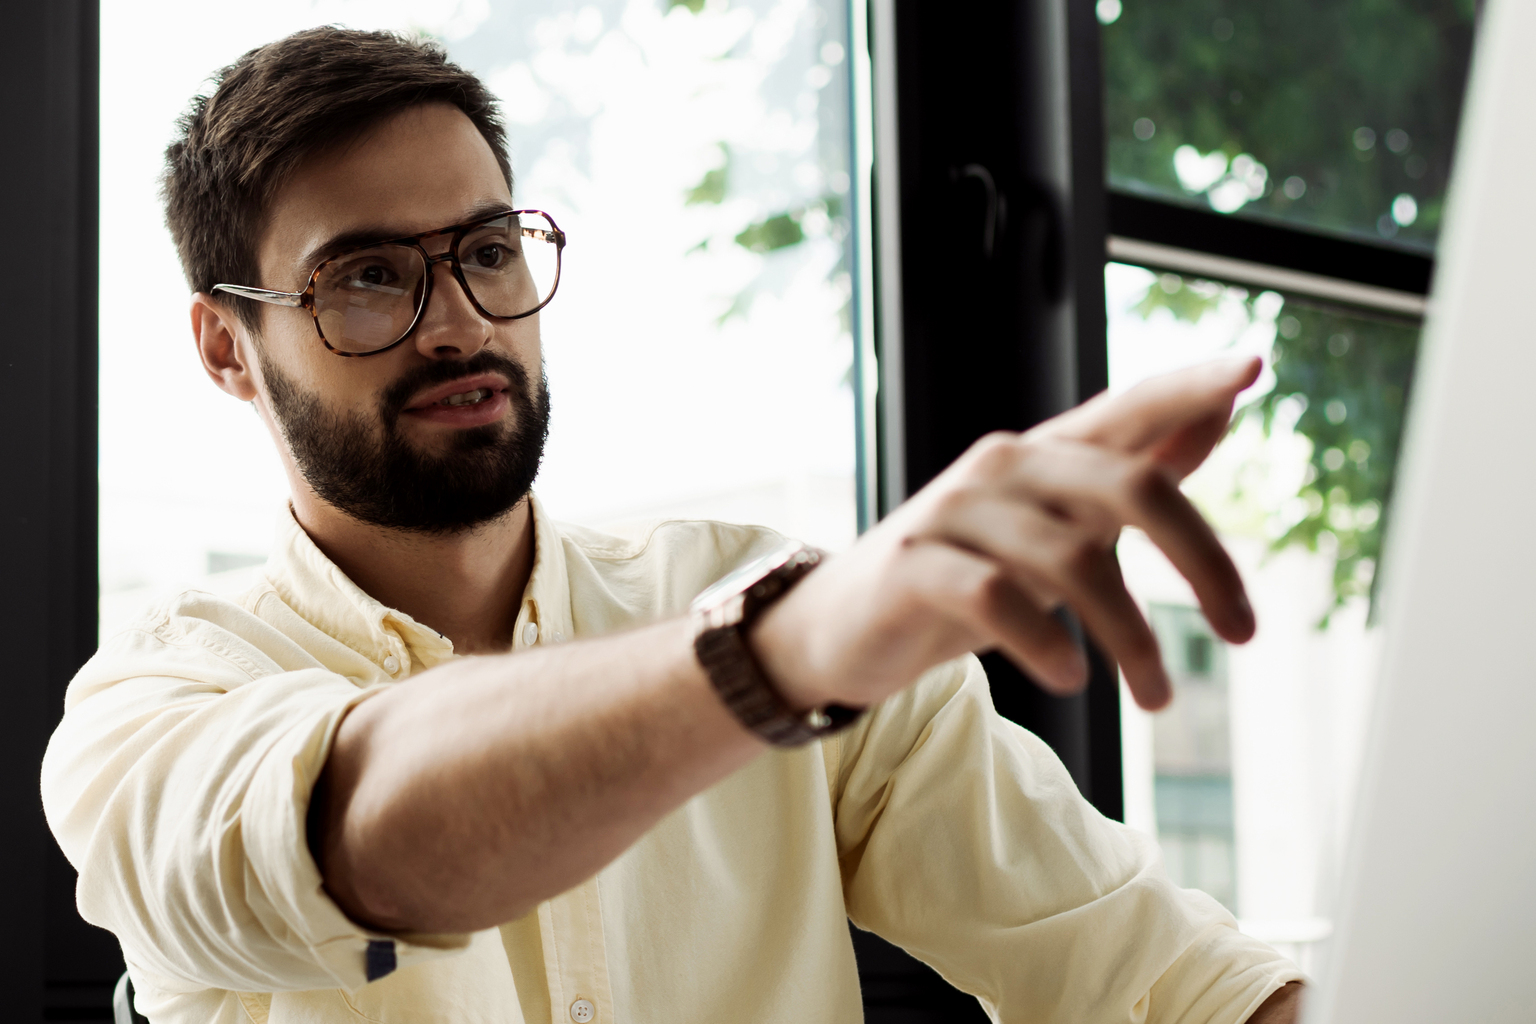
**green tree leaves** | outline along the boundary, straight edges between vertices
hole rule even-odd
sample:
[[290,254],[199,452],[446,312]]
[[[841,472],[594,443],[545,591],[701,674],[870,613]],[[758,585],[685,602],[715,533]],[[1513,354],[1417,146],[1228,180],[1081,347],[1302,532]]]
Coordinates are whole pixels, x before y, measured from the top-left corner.
[[797,244],[804,240],[805,234],[797,217],[789,212],[782,212],[750,225],[734,237],[735,243],[750,251],[762,254]]
[[[1216,209],[1271,216],[1322,228],[1429,246],[1436,237],[1470,54],[1475,15],[1475,0],[1124,0],[1123,12],[1103,27],[1107,146],[1111,185],[1189,200],[1202,197]],[[1243,198],[1236,183],[1187,188],[1175,170],[1175,153],[1188,146],[1198,155],[1250,156],[1266,173],[1235,175],[1259,194]],[[1394,201],[1403,194],[1413,198],[1414,216],[1394,218]]]
[[1276,387],[1249,411],[1262,417],[1267,432],[1273,428],[1276,412],[1287,399],[1304,404],[1293,428],[1312,442],[1311,467],[1299,495],[1306,503],[1306,513],[1273,543],[1276,549],[1292,545],[1331,551],[1334,559],[1333,583],[1336,607],[1355,596],[1374,597],[1376,572],[1390,510],[1409,390],[1411,385],[1420,331],[1416,325],[1349,315],[1287,299],[1273,353]]
[[[1257,416],[1267,437],[1279,429],[1293,430],[1310,442],[1309,468],[1294,499],[1272,514],[1282,519],[1272,544],[1274,551],[1296,546],[1332,557],[1333,609],[1356,597],[1374,598],[1376,573],[1390,511],[1407,401],[1412,381],[1420,331],[1414,323],[1372,317],[1287,296],[1278,316],[1270,362],[1276,377],[1273,389],[1239,412],[1237,419]],[[1196,323],[1234,293],[1227,286],[1163,273],[1131,311],[1147,317],[1164,308],[1181,321]],[[1252,322],[1256,296],[1244,299]]]

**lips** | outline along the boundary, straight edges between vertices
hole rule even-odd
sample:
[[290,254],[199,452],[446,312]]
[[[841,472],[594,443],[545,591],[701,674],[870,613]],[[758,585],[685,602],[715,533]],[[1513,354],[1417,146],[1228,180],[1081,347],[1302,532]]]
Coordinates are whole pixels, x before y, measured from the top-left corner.
[[508,415],[512,405],[510,393],[511,385],[509,377],[500,373],[490,372],[458,378],[416,393],[400,414],[403,421],[455,430],[485,426],[503,421]]
[[502,375],[494,373],[485,373],[440,384],[415,396],[405,408],[405,412],[421,412],[433,407],[457,408],[484,402],[504,394],[510,386],[510,382]]
[[495,393],[490,388],[482,388],[469,392],[456,394],[441,400],[436,404],[449,407],[476,403],[484,400]]

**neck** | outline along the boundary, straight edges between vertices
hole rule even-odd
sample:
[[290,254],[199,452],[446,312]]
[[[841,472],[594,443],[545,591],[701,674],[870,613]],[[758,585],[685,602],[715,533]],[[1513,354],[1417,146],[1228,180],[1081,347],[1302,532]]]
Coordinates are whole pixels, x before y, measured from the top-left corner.
[[296,519],[313,541],[356,585],[383,604],[403,612],[447,637],[459,654],[503,652],[509,648],[520,601],[531,574],[535,551],[530,500],[524,499],[502,518],[469,531],[438,536],[399,531],[362,523],[337,511],[305,488],[295,488],[293,503]]

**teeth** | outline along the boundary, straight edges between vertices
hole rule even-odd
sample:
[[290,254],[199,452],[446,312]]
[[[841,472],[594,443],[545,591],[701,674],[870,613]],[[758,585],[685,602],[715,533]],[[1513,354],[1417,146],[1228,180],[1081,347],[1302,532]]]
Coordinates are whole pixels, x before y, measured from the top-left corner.
[[482,401],[490,397],[492,393],[490,389],[483,388],[469,392],[453,395],[441,400],[438,404],[446,406],[458,406]]

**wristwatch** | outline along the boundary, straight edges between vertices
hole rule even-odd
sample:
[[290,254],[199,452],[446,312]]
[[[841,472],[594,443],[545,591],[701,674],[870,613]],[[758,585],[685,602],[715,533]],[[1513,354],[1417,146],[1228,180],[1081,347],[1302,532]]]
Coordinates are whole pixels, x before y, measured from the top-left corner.
[[789,542],[759,559],[736,570],[700,593],[689,606],[695,629],[694,651],[719,697],[741,724],[773,745],[794,748],[851,725],[863,709],[833,704],[803,712],[795,712],[772,686],[747,643],[746,632],[764,611],[822,562],[823,552],[797,542]]

